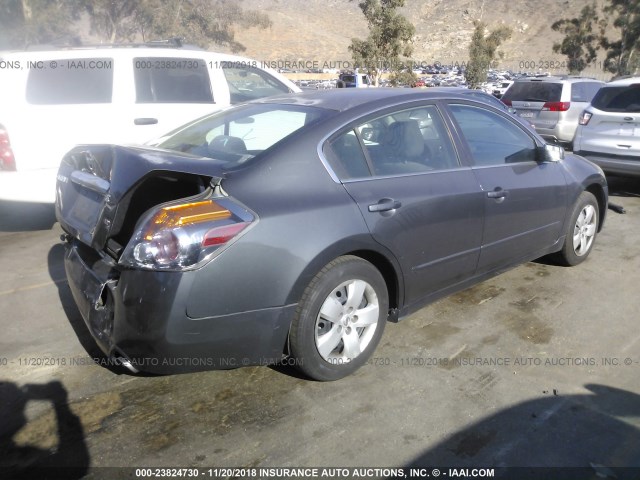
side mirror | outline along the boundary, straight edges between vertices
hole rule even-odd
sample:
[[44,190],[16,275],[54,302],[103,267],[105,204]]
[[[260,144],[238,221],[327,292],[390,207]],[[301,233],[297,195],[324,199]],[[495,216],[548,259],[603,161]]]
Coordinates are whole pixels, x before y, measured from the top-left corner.
[[545,147],[541,147],[541,160],[549,162],[558,162],[564,159],[564,149],[562,146],[547,144],[543,146]]

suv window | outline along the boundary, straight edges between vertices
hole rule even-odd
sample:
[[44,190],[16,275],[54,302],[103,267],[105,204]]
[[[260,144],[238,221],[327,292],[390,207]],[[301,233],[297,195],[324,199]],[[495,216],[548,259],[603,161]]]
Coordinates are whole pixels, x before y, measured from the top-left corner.
[[89,104],[110,103],[112,98],[113,82],[113,62],[111,58],[82,58],[47,61],[47,69],[30,69],[26,89],[26,99],[28,103],[44,105],[67,104]]
[[268,96],[286,93],[290,93],[289,88],[278,81],[266,72],[250,65],[237,65],[232,62],[228,65],[222,61],[222,68],[228,84],[230,92],[230,99],[232,104],[244,102]]
[[640,84],[634,84],[627,86],[606,86],[600,89],[592,101],[592,106],[602,111],[615,112],[627,112],[640,113]]
[[521,82],[514,82],[501,99],[504,101],[521,101],[544,102],[558,102],[561,100],[562,88],[562,83],[554,83],[546,81],[525,81]]
[[604,84],[596,82],[579,82],[571,84],[571,102],[582,102],[589,103],[601,87]]
[[204,60],[191,58],[159,57],[139,57],[133,59],[136,91],[136,103],[214,103],[208,71]]
[[487,166],[532,161],[536,161],[536,145],[533,139],[523,130],[506,118],[487,110],[466,105],[450,105],[451,110],[470,148],[475,166]]

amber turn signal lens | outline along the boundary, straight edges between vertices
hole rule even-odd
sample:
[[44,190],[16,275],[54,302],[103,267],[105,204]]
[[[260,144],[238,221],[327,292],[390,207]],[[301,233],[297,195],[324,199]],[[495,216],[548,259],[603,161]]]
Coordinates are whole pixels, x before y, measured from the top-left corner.
[[145,232],[144,237],[147,240],[151,240],[157,231],[164,228],[171,228],[230,218],[232,213],[212,200],[206,200],[197,202],[184,204],[162,208],[155,214],[150,223],[150,228]]

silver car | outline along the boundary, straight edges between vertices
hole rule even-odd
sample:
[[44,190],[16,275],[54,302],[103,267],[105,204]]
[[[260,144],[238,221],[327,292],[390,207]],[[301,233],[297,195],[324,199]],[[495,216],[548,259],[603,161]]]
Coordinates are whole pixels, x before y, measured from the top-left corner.
[[579,116],[589,103],[598,90],[603,86],[604,82],[590,78],[563,76],[546,76],[518,79],[510,86],[501,99],[507,105],[516,109],[518,115],[533,125],[538,133],[547,141],[564,144],[570,147],[578,125]]
[[629,77],[607,83],[596,95],[581,116],[574,143],[576,153],[587,158],[600,166],[605,172],[624,175],[640,176],[640,77]]

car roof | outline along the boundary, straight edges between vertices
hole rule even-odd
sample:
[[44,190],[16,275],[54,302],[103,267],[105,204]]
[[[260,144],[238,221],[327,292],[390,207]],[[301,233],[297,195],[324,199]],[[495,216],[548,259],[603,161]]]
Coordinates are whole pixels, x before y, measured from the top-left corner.
[[13,51],[5,51],[0,53],[0,58],[7,60],[15,59],[36,60],[63,59],[77,59],[108,58],[161,57],[214,58],[219,61],[249,61],[250,59],[244,57],[192,48],[159,47],[141,46],[119,46],[106,45],[102,46],[88,46],[69,48],[60,48]]
[[256,100],[255,103],[301,105],[340,111],[345,111],[362,105],[384,103],[385,100],[390,100],[390,104],[414,101],[444,99],[470,99],[468,95],[460,93],[460,89],[450,88],[432,88],[428,90],[420,89],[396,88],[342,89],[306,91],[297,94],[281,95]]
[[625,76],[625,77],[614,79],[606,84],[605,86],[627,86],[635,84],[640,84],[640,76]]
[[601,83],[605,83],[592,77],[573,76],[563,75],[556,75],[554,76],[546,76],[524,77],[518,78],[514,81],[518,83],[529,82],[570,82],[574,83],[586,81],[591,81]]

